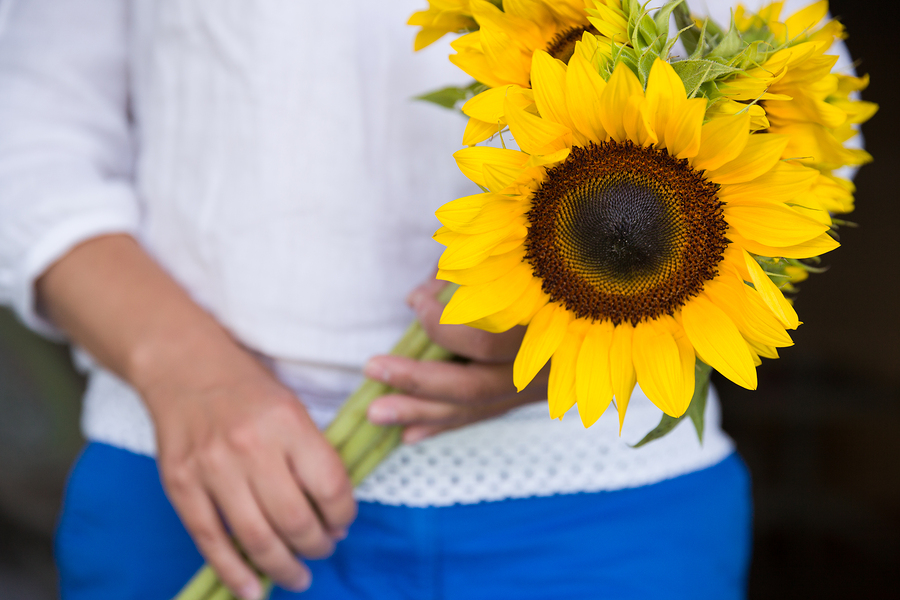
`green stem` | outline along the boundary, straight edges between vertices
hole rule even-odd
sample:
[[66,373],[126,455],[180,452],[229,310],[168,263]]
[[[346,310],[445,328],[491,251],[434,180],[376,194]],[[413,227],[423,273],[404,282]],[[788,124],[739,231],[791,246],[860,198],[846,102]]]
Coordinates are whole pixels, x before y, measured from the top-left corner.
[[388,427],[375,425],[365,419],[357,428],[354,432],[352,436],[343,447],[339,450],[339,454],[344,464],[348,470],[352,469],[358,462],[364,458],[370,449],[380,442],[383,437],[387,434]]
[[388,427],[387,435],[382,438],[349,472],[352,484],[356,487],[401,443],[402,427],[396,426]]
[[193,577],[187,585],[176,598],[176,600],[206,600],[210,594],[216,590],[217,586],[221,585],[217,575],[210,565],[204,565]]

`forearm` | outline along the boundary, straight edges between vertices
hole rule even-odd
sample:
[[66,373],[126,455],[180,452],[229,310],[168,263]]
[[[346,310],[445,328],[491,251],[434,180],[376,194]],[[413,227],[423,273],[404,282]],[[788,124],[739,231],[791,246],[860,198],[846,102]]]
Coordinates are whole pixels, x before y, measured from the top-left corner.
[[[178,385],[171,378],[190,363],[193,382],[222,377],[220,365],[234,363],[232,353],[241,351],[224,329],[183,290],[129,235],[110,235],[95,238],[78,246],[49,268],[37,283],[37,296],[41,311],[101,363],[141,391],[162,385]],[[168,394],[151,395],[144,394],[145,398],[167,398]]]

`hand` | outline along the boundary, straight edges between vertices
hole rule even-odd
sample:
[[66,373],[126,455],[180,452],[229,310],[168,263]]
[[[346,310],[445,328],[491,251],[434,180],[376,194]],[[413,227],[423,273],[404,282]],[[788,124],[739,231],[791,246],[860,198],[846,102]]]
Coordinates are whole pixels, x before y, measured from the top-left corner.
[[405,425],[403,441],[411,444],[441,432],[498,415],[523,404],[546,399],[549,366],[540,372],[526,389],[517,394],[513,381],[513,362],[526,330],[520,326],[498,335],[463,325],[441,325],[439,321],[443,306],[435,297],[447,283],[434,279],[411,292],[408,301],[431,340],[446,349],[470,361],[465,363],[437,361],[423,361],[388,355],[375,356],[366,364],[365,373],[368,377],[389,384],[401,392],[378,398],[369,406],[368,417],[373,423],[382,425],[395,424]]
[[236,345],[210,360],[184,362],[184,368],[172,368],[141,390],[154,414],[159,444],[159,462],[163,483],[172,503],[203,554],[229,588],[243,598],[262,598],[262,590],[254,573],[241,558],[230,538],[225,524],[254,564],[284,587],[300,591],[310,586],[310,572],[294,555],[317,559],[331,554],[336,540],[342,539],[356,512],[352,487],[340,459],[311,420],[300,402],[250,355]]
[[232,544],[225,524],[256,565],[286,588],[303,589],[310,583],[309,570],[294,557],[294,553],[314,559],[330,553],[357,513],[350,482],[338,455],[319,432],[296,397],[243,348],[159,266],[130,235],[100,236],[77,246],[50,267],[36,283],[38,302],[48,317],[104,365],[136,388],[148,407],[156,427],[159,463],[164,489],[201,552],[231,590],[243,598],[260,598],[263,593],[256,576]]

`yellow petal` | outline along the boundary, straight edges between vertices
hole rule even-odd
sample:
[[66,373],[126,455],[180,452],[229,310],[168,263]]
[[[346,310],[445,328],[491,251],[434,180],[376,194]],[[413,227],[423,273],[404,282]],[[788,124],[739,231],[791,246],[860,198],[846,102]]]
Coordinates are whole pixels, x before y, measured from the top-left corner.
[[436,278],[462,285],[477,285],[493,281],[510,271],[518,264],[524,262],[525,252],[524,244],[507,253],[488,257],[477,265],[466,269],[454,270],[439,269]]
[[538,50],[533,54],[531,78],[535,101],[540,115],[573,130],[575,126],[569,115],[565,97],[566,65],[542,50]]
[[612,390],[615,397],[619,420],[619,429],[620,435],[626,412],[633,389],[637,381],[632,355],[632,343],[634,327],[628,322],[617,325],[614,330],[610,350],[610,367]]
[[527,324],[538,310],[547,304],[549,297],[545,295],[541,289],[540,280],[534,279],[528,285],[522,295],[506,308],[498,312],[468,323],[466,325],[494,333],[502,333],[518,325]]
[[765,273],[753,257],[747,252],[743,251],[746,267],[756,290],[772,312],[787,329],[796,329],[800,323],[796,312],[777,287]]
[[694,168],[705,170],[714,170],[738,157],[746,146],[749,136],[750,115],[748,111],[732,117],[722,117],[713,119],[702,126],[700,150],[691,162]]
[[801,259],[819,256],[837,248],[841,245],[826,232],[803,243],[791,246],[781,246],[775,247],[766,245],[750,239],[744,238],[732,230],[728,235],[732,241],[748,251],[761,256],[792,258]]
[[[502,254],[518,246],[521,240],[524,240],[527,234],[524,217],[518,217],[507,225],[496,230],[474,235],[458,234],[456,239],[448,239],[447,247],[440,257],[438,265],[440,269],[463,269],[475,266],[493,254]],[[507,242],[511,242],[508,248],[498,249]]]
[[652,121],[654,130],[661,139],[661,144],[665,144],[665,133],[667,124],[675,113],[679,112],[687,99],[683,82],[671,66],[663,60],[657,59],[654,63],[649,74],[646,94],[647,104],[647,111]]
[[514,363],[513,380],[518,391],[522,391],[547,362],[562,342],[569,324],[572,319],[572,314],[564,307],[555,303],[550,303],[537,312],[529,325]]
[[681,159],[694,157],[701,148],[701,135],[703,120],[707,103],[705,98],[695,98],[686,101],[676,114],[672,115],[665,129],[665,143],[669,154]]
[[828,8],[828,0],[820,0],[795,13],[785,20],[786,32],[788,39],[794,39],[802,35],[811,33],[812,28],[827,16]]
[[551,359],[551,368],[548,386],[548,401],[550,416],[553,419],[561,418],[576,402],[576,391],[575,386],[577,357],[584,335],[580,328],[569,327],[564,339]]
[[727,204],[724,209],[726,221],[744,238],[755,240],[763,244],[773,246],[790,246],[802,243],[814,238],[828,230],[829,226],[804,215],[785,205],[775,203],[768,205],[741,205]]
[[486,90],[474,96],[464,103],[461,109],[464,114],[470,117],[491,123],[496,123],[502,120],[504,111],[503,106],[510,89],[516,86],[508,85],[498,87]]
[[529,154],[536,155],[547,155],[571,147],[572,141],[572,134],[569,128],[553,121],[536,116],[517,108],[508,101],[505,105],[505,112],[510,131],[521,149]]
[[441,324],[465,324],[495,313],[509,306],[522,295],[533,276],[530,265],[523,263],[514,268],[506,274],[495,280],[484,284],[460,287],[455,293],[444,309],[440,320]]
[[624,63],[620,63],[615,69],[601,95],[599,105],[600,119],[604,129],[617,142],[624,142],[627,138],[622,120],[622,116],[630,98],[636,95],[643,97],[643,89],[639,81],[632,71]]
[[751,339],[770,346],[785,347],[793,345],[791,338],[783,326],[768,308],[755,289],[745,284],[741,278],[725,274],[708,283],[704,290],[716,305],[732,307],[728,315],[735,323],[745,339]]
[[479,147],[469,147],[461,149],[454,153],[457,164],[463,174],[475,183],[483,187],[487,187],[483,171],[485,164],[513,167],[522,167],[529,158],[527,154],[516,150],[483,146]]
[[717,169],[708,171],[706,176],[714,182],[721,184],[743,183],[749,181],[766,173],[779,161],[785,148],[789,141],[787,136],[768,134],[753,134],[749,138],[741,155]]
[[640,96],[632,96],[629,100],[627,105],[623,114],[623,124],[627,137],[642,146],[646,146],[654,144],[658,141],[657,135],[652,126],[646,107],[645,99]]
[[598,107],[600,103],[600,99],[607,84],[591,65],[579,54],[575,54],[570,60],[566,74],[566,98],[568,111],[571,119],[578,131],[595,144],[607,140],[609,136],[602,124]]
[[756,389],[757,379],[753,356],[735,324],[723,310],[711,301],[704,292],[686,303],[682,308],[682,320],[685,332],[700,358],[723,375],[739,385],[749,389]]
[[673,333],[679,328],[669,316],[668,320],[641,322],[634,329],[632,353],[638,383],[651,401],[665,413],[674,417],[680,417],[686,410],[693,392],[693,386],[687,391],[688,376],[683,368],[682,353]]
[[819,177],[819,172],[814,169],[794,164],[779,162],[768,172],[746,183],[721,186],[719,197],[724,203],[786,202],[793,200],[808,190]]
[[477,144],[499,133],[505,123],[491,123],[473,118],[470,118],[464,131],[462,143],[468,146]]
[[591,324],[588,328],[579,352],[577,361],[576,394],[579,413],[585,427],[590,427],[605,411],[611,401],[613,392],[610,374],[610,348],[612,341],[613,326],[610,321]]

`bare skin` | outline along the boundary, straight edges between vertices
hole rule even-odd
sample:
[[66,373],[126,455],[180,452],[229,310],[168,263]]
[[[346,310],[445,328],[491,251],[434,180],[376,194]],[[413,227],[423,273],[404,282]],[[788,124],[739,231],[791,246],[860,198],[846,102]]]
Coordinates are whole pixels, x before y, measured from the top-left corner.
[[[142,397],[156,426],[160,474],[168,496],[201,552],[230,589],[244,599],[260,598],[263,594],[258,579],[230,540],[228,530],[236,537],[252,562],[286,589],[303,590],[312,580],[300,557],[319,558],[330,554],[357,514],[351,484],[337,454],[326,441],[295,396],[205,311],[127,235],[98,236],[76,247],[47,270],[37,283],[38,304],[45,314],[105,366],[130,383]],[[407,424],[404,440],[412,443],[437,432],[492,416],[546,394],[546,376],[517,396],[512,385],[512,360],[523,332],[492,335],[459,326],[438,326],[440,307],[434,297],[440,286],[432,282],[414,291],[410,300],[433,340],[474,361],[466,365],[432,363],[382,356],[372,358],[366,372],[406,392],[378,399],[369,412],[372,422]]]

